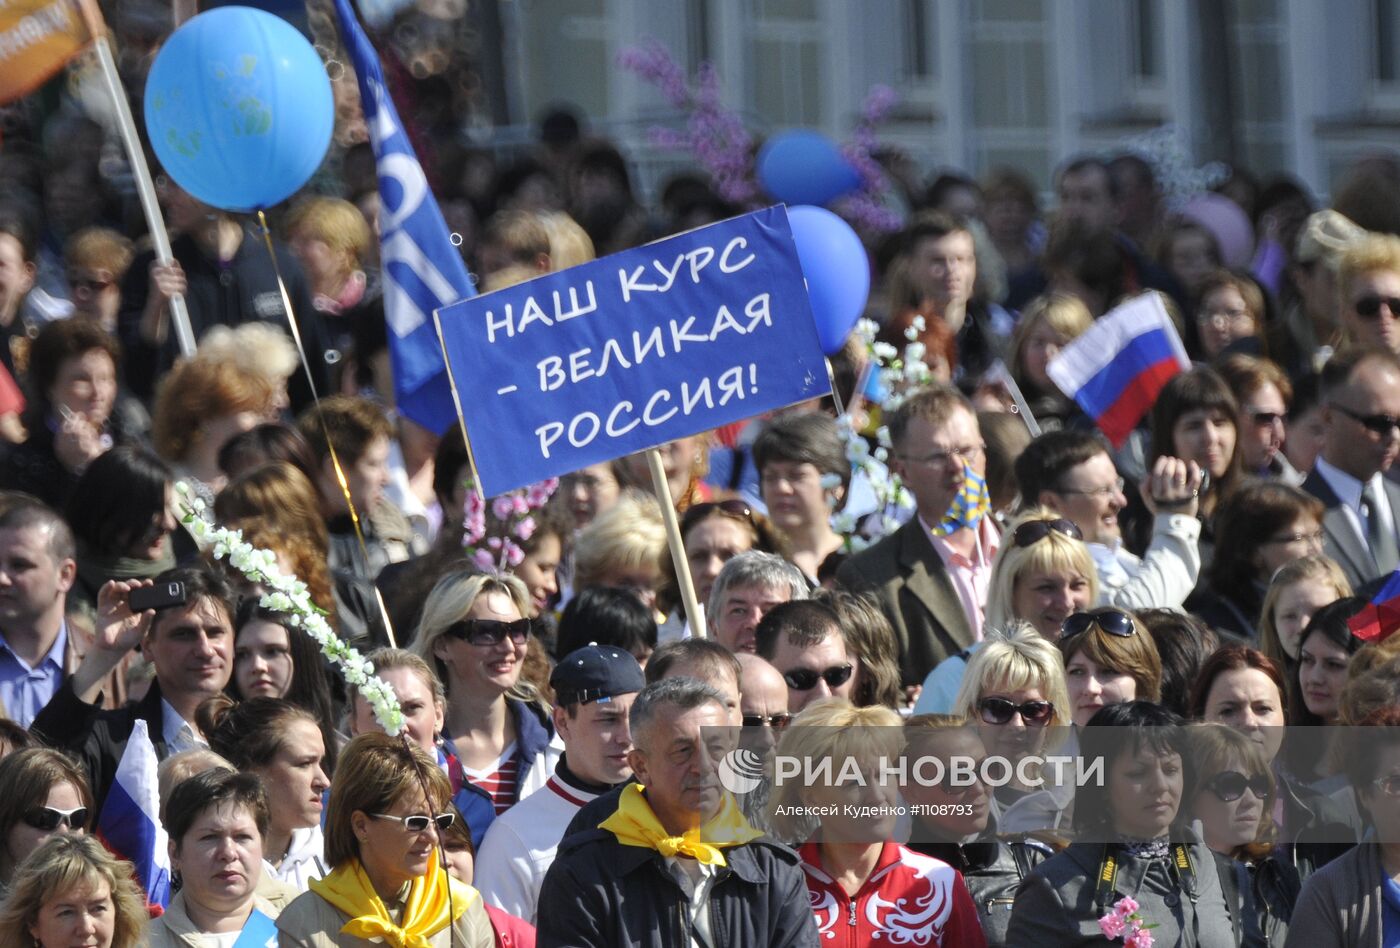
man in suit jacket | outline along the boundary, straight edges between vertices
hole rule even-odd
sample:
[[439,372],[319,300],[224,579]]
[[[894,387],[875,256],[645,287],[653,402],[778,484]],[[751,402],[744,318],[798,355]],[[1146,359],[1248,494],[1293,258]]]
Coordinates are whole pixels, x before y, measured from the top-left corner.
[[[1322,375],[1324,447],[1302,488],[1323,502],[1324,552],[1338,562],[1354,588],[1400,567],[1397,555],[1397,526],[1400,522],[1400,487],[1383,477],[1400,452],[1400,358],[1384,348],[1358,348],[1336,355],[1326,366]],[[1378,313],[1377,319],[1398,319],[1400,314]]]
[[[152,584],[148,581],[111,581],[99,593],[96,639],[78,668],[34,720],[31,730],[48,745],[77,751],[87,768],[98,813],[101,809],[137,719],[144,720],[158,758],[206,744],[194,721],[197,706],[223,691],[231,676],[234,637],[232,589],[222,578],[203,568],[176,568],[156,576],[155,584],[183,583],[186,601],[158,610],[133,613],[128,602],[131,589]],[[155,679],[145,697],[137,704],[106,712],[99,705],[104,679],[139,643],[143,656],[155,666]]]
[[991,517],[984,517],[974,526],[962,526],[943,536],[934,535],[964,485],[964,461],[979,474],[985,474],[985,448],[972,404],[955,389],[939,386],[912,395],[890,415],[889,430],[893,446],[892,467],[914,495],[918,514],[894,533],[844,562],[837,573],[838,582],[851,588],[872,590],[893,626],[900,646],[899,665],[905,688],[921,684],[930,670],[945,658],[971,646],[981,638],[983,612],[998,535]]

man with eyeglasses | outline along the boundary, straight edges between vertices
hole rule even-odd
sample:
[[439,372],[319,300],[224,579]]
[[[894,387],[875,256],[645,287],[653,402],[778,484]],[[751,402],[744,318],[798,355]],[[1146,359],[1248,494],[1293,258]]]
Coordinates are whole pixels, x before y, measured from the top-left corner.
[[1000,539],[988,505],[955,506],[965,487],[974,487],[985,476],[986,452],[973,406],[961,393],[947,386],[936,386],[911,395],[890,416],[888,426],[893,448],[891,467],[915,497],[918,514],[898,530],[846,560],[836,574],[838,582],[849,589],[872,591],[894,628],[900,649],[899,662],[902,685],[911,693],[940,661],[979,642],[992,565]]
[[681,676],[649,684],[632,705],[631,723],[634,747],[628,758],[639,781],[624,788],[613,812],[595,828],[565,838],[541,888],[537,935],[539,948],[610,948],[621,945],[655,948],[720,948],[763,945],[778,948],[817,945],[818,936],[797,854],[749,825],[721,781],[723,762],[734,746],[722,694],[696,679]]
[[1142,499],[1154,516],[1151,542],[1141,559],[1123,547],[1118,515],[1127,505],[1125,486],[1104,444],[1089,432],[1064,430],[1044,434],[1032,441],[1014,464],[1022,503],[1043,505],[1073,522],[1080,530],[1098,569],[1101,602],[1125,608],[1180,608],[1197,583],[1201,566],[1199,550],[1200,521],[1195,517],[1197,502],[1194,485],[1198,476],[1195,464],[1164,456],[1157,461]]
[[787,710],[795,715],[812,702],[834,697],[852,698],[854,665],[846,650],[844,637],[837,614],[823,603],[807,600],[787,603],[775,608],[764,617],[756,632],[758,656],[767,661],[782,675],[788,690]]
[[584,805],[632,778],[627,756],[632,747],[627,712],[645,684],[642,669],[633,656],[619,648],[591,644],[567,654],[554,669],[549,682],[555,692],[554,723],[566,749],[545,786],[510,809],[492,823],[477,854],[474,884],[489,904],[534,924],[537,915],[539,890],[570,821]]
[[1400,487],[1383,476],[1400,453],[1400,358],[1388,349],[1364,348],[1341,352],[1326,365],[1322,375],[1324,438],[1322,451],[1302,488],[1323,502],[1324,552],[1339,564],[1354,588],[1388,574],[1400,566],[1400,555],[1397,551],[1397,525],[1400,521]]

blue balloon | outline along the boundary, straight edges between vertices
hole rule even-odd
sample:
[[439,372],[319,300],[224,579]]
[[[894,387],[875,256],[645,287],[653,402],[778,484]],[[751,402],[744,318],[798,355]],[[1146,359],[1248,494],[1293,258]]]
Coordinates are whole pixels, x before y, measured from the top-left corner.
[[849,225],[834,213],[819,207],[799,206],[788,208],[788,215],[800,262],[807,281],[810,301],[822,349],[829,356],[838,353],[863,312],[869,295],[871,274],[868,256],[859,238]]
[[861,183],[860,175],[828,137],[816,131],[801,129],[779,133],[769,138],[760,149],[757,162],[758,178],[765,190],[778,201],[791,205],[825,205],[837,198],[857,189]]
[[170,36],[155,58],[145,87],[145,121],[151,144],[166,173],[194,198],[223,210],[243,212],[268,208],[297,192],[320,166],[330,142],[335,117],[331,86],[324,66],[311,44],[289,23],[271,14],[247,7],[232,6],[213,9],[192,18]]

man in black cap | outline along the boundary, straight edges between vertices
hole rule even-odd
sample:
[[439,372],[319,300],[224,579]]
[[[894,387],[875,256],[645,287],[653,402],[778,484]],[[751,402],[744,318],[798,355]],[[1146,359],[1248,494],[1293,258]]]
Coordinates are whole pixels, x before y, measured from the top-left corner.
[[554,724],[567,749],[545,787],[521,801],[492,823],[477,854],[474,884],[488,903],[534,924],[539,890],[569,823],[582,806],[632,777],[627,755],[632,748],[627,712],[644,685],[643,671],[633,656],[620,648],[591,644],[566,655],[555,668],[549,681],[555,692]]

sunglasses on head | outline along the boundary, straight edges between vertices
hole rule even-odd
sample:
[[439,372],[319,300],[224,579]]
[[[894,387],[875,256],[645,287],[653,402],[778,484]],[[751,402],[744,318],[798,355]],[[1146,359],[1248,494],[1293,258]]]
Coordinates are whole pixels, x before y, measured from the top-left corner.
[[783,676],[786,683],[790,688],[799,691],[808,691],[815,687],[818,680],[824,680],[830,688],[835,689],[845,684],[851,677],[853,673],[853,667],[850,663],[842,666],[834,666],[819,672],[809,669],[797,669],[785,672]]
[[71,830],[83,829],[87,826],[89,811],[87,807],[80,807],[70,810],[61,810],[51,807],[44,806],[28,809],[23,816],[23,821],[29,826],[40,831],[51,832],[64,825]]
[[1374,318],[1379,314],[1381,305],[1385,305],[1393,317],[1400,318],[1400,298],[1394,297],[1384,297],[1377,295],[1368,295],[1360,298],[1354,302],[1353,307],[1358,315],[1367,318]]
[[785,729],[791,721],[793,716],[787,713],[778,713],[768,716],[748,714],[742,716],[742,727],[759,727],[770,726],[775,730],[781,731]]
[[523,618],[515,621],[506,621],[487,619],[464,619],[448,628],[446,634],[465,641],[469,644],[479,646],[491,646],[498,645],[508,636],[515,645],[523,645],[529,637],[531,629],[530,620]]
[[1019,705],[1005,698],[999,697],[987,697],[978,702],[978,707],[981,718],[986,724],[1003,725],[1008,723],[1014,714],[1018,714],[1026,724],[1039,726],[1047,724],[1054,715],[1054,706],[1051,702],[1040,700],[1027,701]]
[[455,820],[455,814],[451,812],[446,812],[434,815],[418,814],[406,816],[400,816],[372,813],[368,815],[375,819],[400,822],[408,832],[421,833],[434,824],[441,830],[446,830],[452,826]]
[[1072,522],[1065,519],[1055,519],[1053,520],[1034,520],[1021,524],[1015,531],[1013,537],[1015,545],[1022,548],[1031,546],[1053,533],[1058,533],[1075,540],[1082,540],[1082,531]]
[[1061,639],[1065,640],[1081,634],[1096,626],[1106,633],[1121,638],[1129,638],[1136,634],[1137,629],[1131,616],[1118,610],[1106,610],[1099,612],[1081,612],[1073,614],[1064,620],[1061,629]]
[[1271,788],[1271,780],[1267,774],[1258,774],[1248,777],[1236,771],[1224,771],[1217,774],[1206,784],[1206,788],[1222,802],[1234,802],[1242,797],[1247,788],[1256,798],[1262,801],[1266,799]]
[[688,531],[691,527],[700,522],[716,510],[737,519],[742,519],[752,523],[752,511],[748,504],[739,499],[731,499],[721,501],[700,503],[687,508],[681,519],[681,527],[682,533]]

